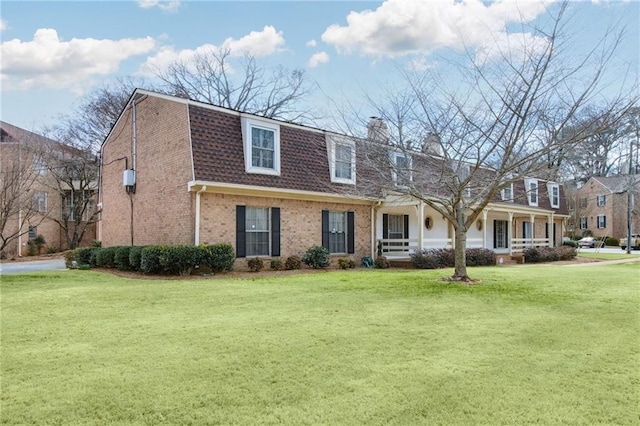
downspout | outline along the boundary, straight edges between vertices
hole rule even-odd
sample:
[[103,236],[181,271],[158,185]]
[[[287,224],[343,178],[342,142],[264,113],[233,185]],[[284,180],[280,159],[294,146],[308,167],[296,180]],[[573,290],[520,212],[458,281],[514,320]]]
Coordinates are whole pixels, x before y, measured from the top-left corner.
[[195,209],[195,234],[194,245],[198,246],[200,243],[200,213],[201,197],[201,193],[205,192],[207,188],[206,186],[202,186],[201,189],[196,192]]
[[[17,256],[22,258],[22,235],[23,237],[22,228],[22,213],[23,215],[22,206],[22,195],[20,192],[18,195],[19,214],[18,217],[18,239]],[[18,146],[19,154],[19,165],[18,163],[19,176],[23,175],[22,174],[22,145],[21,142]]]
[[132,189],[129,194],[130,202],[130,243],[132,247],[134,244],[134,200],[135,186],[137,181],[136,170],[137,139],[137,123],[136,110],[135,97],[134,97],[131,104],[132,106],[132,167],[134,178],[134,184]]
[[370,254],[372,259],[375,259],[377,251],[376,236],[376,220],[375,222],[376,212],[377,208],[382,204],[382,201],[375,201],[371,206],[370,220],[371,222],[370,227],[371,225],[371,241],[370,248],[371,246]]

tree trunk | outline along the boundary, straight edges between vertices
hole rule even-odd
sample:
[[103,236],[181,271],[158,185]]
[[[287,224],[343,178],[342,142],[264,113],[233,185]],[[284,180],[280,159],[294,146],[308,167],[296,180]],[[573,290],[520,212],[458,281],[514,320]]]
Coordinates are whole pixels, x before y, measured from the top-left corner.
[[469,276],[467,275],[466,256],[466,242],[467,238],[466,217],[466,209],[462,202],[459,202],[456,207],[455,247],[454,252],[454,259],[455,263],[454,270],[454,275],[450,278],[457,281],[464,281],[469,280]]

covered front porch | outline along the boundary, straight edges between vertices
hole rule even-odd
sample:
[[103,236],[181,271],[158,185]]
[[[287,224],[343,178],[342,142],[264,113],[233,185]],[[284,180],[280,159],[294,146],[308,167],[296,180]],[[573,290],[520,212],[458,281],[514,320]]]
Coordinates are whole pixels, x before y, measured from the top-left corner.
[[[485,248],[493,250],[498,254],[512,255],[521,253],[528,247],[552,247],[560,245],[564,231],[564,216],[555,215],[553,211],[529,208],[508,203],[495,203],[487,206],[467,233],[466,248]],[[399,197],[394,199],[389,199],[375,210],[375,243],[376,251],[390,259],[405,259],[418,250],[449,248],[455,248],[454,229],[442,215],[423,202]]]

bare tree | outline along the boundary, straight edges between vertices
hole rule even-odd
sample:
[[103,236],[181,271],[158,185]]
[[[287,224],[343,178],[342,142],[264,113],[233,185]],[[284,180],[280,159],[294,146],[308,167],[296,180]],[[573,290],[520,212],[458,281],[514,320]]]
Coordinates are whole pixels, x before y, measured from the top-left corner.
[[41,180],[41,184],[57,195],[62,203],[60,217],[51,215],[49,218],[58,224],[65,237],[67,248],[72,249],[78,247],[86,233],[98,221],[99,211],[95,204],[98,187],[99,164],[95,156],[89,149],[81,150],[72,146],[61,144],[48,150],[48,154],[45,158],[48,172],[46,178]]
[[282,67],[271,70],[259,66],[254,57],[247,55],[240,60],[238,69],[233,65],[231,51],[227,49],[217,50],[213,48],[207,51],[197,54],[189,60],[178,60],[165,69],[156,69],[156,76],[165,83],[164,91],[170,94],[266,117],[296,121],[311,118],[310,111],[301,107],[302,102],[309,93],[310,89],[303,70],[295,69],[290,71]]
[[34,198],[33,188],[40,175],[40,170],[38,164],[41,164],[37,155],[30,149],[30,140],[6,140],[3,133],[3,139],[0,144],[0,253],[4,253],[8,246],[29,232],[29,226],[36,226],[46,218],[46,213]]
[[89,92],[83,97],[78,106],[71,114],[61,118],[59,125],[49,129],[45,129],[46,133],[55,134],[57,139],[73,146],[98,152],[102,143],[115,123],[127,103],[132,92],[137,88],[145,88],[153,90],[153,87],[143,80],[130,77],[118,78],[115,82],[101,86]]
[[[371,103],[378,117],[386,123],[382,138],[370,132],[365,164],[367,170],[361,170],[359,183],[368,182],[368,190],[403,196],[422,201],[443,216],[454,229],[455,265],[453,280],[468,280],[465,255],[467,232],[488,204],[498,199],[501,190],[525,178],[549,175],[549,163],[545,161],[594,137],[614,125],[637,98],[636,88],[626,93],[629,97],[615,96],[607,100],[603,98],[600,83],[619,40],[604,37],[601,45],[595,46],[588,57],[573,65],[566,63],[562,54],[571,47],[563,44],[562,24],[567,4],[561,4],[550,29],[535,29],[536,43],[524,37],[519,45],[489,53],[467,51],[466,61],[449,64],[447,80],[432,70],[425,73],[405,73],[407,89],[399,94],[397,88],[386,101]],[[591,104],[602,105],[598,112],[585,121],[581,113]],[[587,74],[587,65],[594,66],[592,74]],[[450,73],[454,66],[458,74]],[[403,155],[388,155],[395,152]]]

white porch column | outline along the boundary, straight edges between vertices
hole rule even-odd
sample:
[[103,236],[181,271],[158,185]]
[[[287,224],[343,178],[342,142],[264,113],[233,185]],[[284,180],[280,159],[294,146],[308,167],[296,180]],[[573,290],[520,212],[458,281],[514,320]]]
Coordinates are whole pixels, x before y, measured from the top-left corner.
[[531,232],[531,237],[529,242],[529,246],[532,247],[533,247],[533,241],[535,237],[535,214],[530,214]]
[[515,235],[515,231],[513,227],[513,212],[508,212],[508,228],[511,232],[509,244],[509,254],[512,255],[513,253],[513,240]]
[[201,193],[206,191],[207,186],[202,186],[202,188],[196,192],[195,209],[195,232],[194,245],[198,246],[200,243],[200,219]]
[[488,211],[487,209],[483,209],[482,214],[482,222],[483,226],[482,227],[483,233],[482,237],[483,241],[482,243],[482,247],[486,249],[487,247],[487,223]]
[[419,228],[418,237],[418,248],[423,251],[424,247],[423,243],[424,241],[424,226],[425,228],[424,221],[424,203],[420,200],[418,207],[418,224]]

